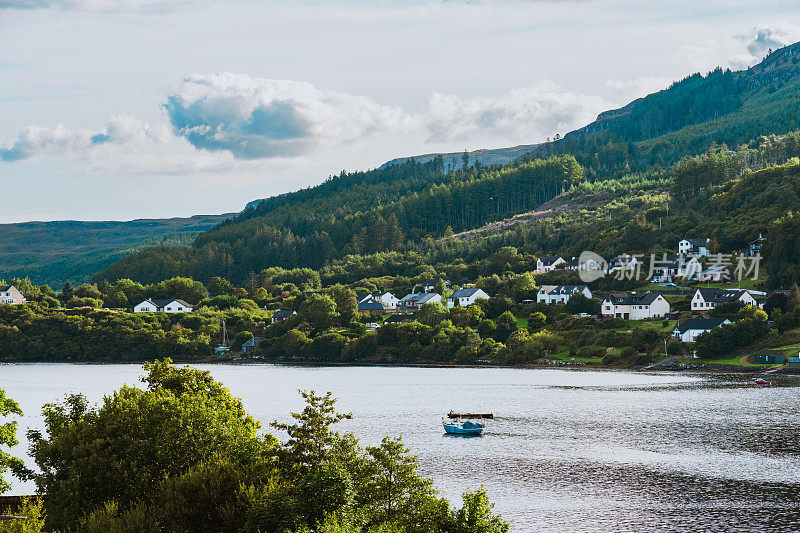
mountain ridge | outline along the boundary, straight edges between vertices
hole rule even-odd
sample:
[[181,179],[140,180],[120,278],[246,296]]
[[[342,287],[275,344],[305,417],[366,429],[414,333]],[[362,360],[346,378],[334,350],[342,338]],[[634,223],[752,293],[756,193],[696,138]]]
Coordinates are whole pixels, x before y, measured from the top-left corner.
[[[695,73],[673,83],[661,90],[633,100],[621,107],[600,112],[594,121],[586,125],[567,132],[559,141],[544,142],[492,149],[480,149],[467,152],[472,161],[479,161],[483,164],[490,165],[494,163],[507,163],[527,153],[535,155],[537,151],[548,145],[556,145],[566,140],[589,134],[608,131],[612,125],[631,115],[639,105],[648,103],[648,99],[654,99],[682,84],[705,80],[714,75],[725,75],[729,72],[732,77],[742,77],[746,82],[744,90],[754,91],[774,83],[785,82],[797,75],[797,58],[800,58],[800,41],[770,52],[762,61],[745,69],[734,71],[718,67],[712,70],[705,76]],[[424,154],[399,157],[386,162],[383,166],[401,163],[409,159],[414,159],[424,163],[440,155],[446,159],[462,157],[463,153],[456,152],[440,153],[433,152]],[[786,60],[792,58],[795,68],[787,68]],[[662,131],[660,135],[674,131]],[[742,106],[729,110],[733,112]]]

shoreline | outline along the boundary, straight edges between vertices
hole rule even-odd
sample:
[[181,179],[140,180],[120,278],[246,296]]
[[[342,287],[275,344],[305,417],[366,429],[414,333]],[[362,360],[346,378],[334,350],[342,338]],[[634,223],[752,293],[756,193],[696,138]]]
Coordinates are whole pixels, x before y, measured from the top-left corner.
[[[359,362],[290,361],[256,360],[248,359],[238,360],[228,359],[204,360],[173,359],[174,364],[245,365],[264,365],[314,367],[382,367],[421,368],[462,368],[485,369],[558,369],[600,371],[619,371],[648,373],[655,372],[669,372],[708,374],[755,375],[769,371],[773,376],[800,376],[800,367],[784,367],[776,369],[767,365],[763,368],[738,365],[718,365],[698,363],[699,367],[691,368],[657,367],[625,367],[603,366],[587,363],[574,363],[565,361],[560,364],[522,364],[514,365],[492,364],[467,364],[432,362],[399,363]],[[34,360],[0,361],[0,365],[25,364],[123,365],[141,365],[156,359],[133,359],[124,361],[114,360],[75,361],[38,361]]]

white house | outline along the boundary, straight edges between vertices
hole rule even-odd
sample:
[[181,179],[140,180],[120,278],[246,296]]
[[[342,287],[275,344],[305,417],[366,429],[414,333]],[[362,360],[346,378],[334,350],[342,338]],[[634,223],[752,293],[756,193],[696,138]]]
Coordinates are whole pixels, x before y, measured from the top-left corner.
[[27,300],[21,292],[13,286],[9,285],[0,285],[0,304],[17,304],[26,303]]
[[673,332],[673,336],[679,339],[683,342],[695,342],[696,338],[701,334],[712,330],[725,324],[730,324],[731,320],[720,318],[692,318],[684,322],[675,328]]
[[701,312],[706,311],[724,303],[739,301],[745,305],[758,306],[757,300],[750,291],[742,289],[727,289],[705,288],[699,288],[695,292],[691,300],[691,310],[695,312]]
[[557,286],[549,285],[543,285],[538,292],[536,299],[538,303],[544,303],[550,305],[561,303],[566,304],[574,293],[581,293],[588,298],[592,298],[592,294],[589,288],[585,285],[561,285]]
[[383,305],[384,309],[396,309],[399,301],[400,300],[390,292],[386,291],[376,291],[378,292],[358,294],[357,299],[358,304],[371,302],[375,303],[379,303]]
[[670,303],[661,295],[654,292],[645,292],[643,293],[633,293],[620,297],[609,297],[603,300],[601,307],[601,312],[604,317],[611,318],[620,318],[634,320],[641,320],[651,318],[659,318],[663,317],[670,312]]
[[442,296],[437,293],[410,293],[398,301],[398,309],[417,309],[427,303],[442,302]]
[[543,257],[537,258],[537,268],[536,270],[540,273],[546,273],[551,271],[555,269],[560,265],[567,263],[562,257],[558,256],[545,256]]
[[172,313],[191,312],[194,310],[193,306],[180,299],[147,299],[142,302],[133,308],[134,313],[149,312],[159,312]]
[[466,288],[455,291],[447,300],[447,307],[452,308],[456,306],[467,306],[475,303],[477,299],[482,298],[487,299],[490,297],[483,290],[475,288]]
[[710,240],[709,238],[694,238],[690,239],[684,239],[678,242],[678,253],[686,255],[697,255],[701,257],[707,257],[710,253],[707,246]]

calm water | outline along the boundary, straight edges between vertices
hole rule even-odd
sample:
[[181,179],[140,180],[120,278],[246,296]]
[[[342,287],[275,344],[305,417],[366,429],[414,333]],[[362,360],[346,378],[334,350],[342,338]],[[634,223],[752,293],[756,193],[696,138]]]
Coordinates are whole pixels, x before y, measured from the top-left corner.
[[[263,422],[287,418],[289,411],[302,408],[296,388],[331,390],[339,399],[340,410],[354,412],[355,420],[342,423],[342,429],[353,432],[365,445],[378,443],[384,434],[403,434],[406,444],[420,457],[422,468],[448,497],[458,500],[463,489],[485,486],[498,511],[514,523],[514,531],[800,531],[800,414],[798,378],[786,378],[773,388],[747,388],[740,377],[726,377],[555,370],[376,368],[309,368],[260,366],[204,366],[243,400],[248,411]],[[141,371],[136,365],[0,365],[0,386],[21,403],[26,415],[21,428],[41,426],[40,405],[79,390],[95,401],[124,383],[136,384]],[[492,411],[498,417],[480,438],[444,437],[440,417],[450,410]],[[14,493],[31,493],[32,488],[18,483]]]

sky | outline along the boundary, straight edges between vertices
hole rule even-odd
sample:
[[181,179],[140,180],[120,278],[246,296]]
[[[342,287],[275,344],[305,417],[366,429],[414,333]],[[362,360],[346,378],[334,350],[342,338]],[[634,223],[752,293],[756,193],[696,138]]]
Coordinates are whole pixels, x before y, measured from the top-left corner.
[[0,0],[0,223],[39,220],[130,220],[240,211],[251,200],[311,186],[340,171],[375,168],[390,159],[422,153],[459,151],[537,143],[593,121],[597,114],[668,86],[672,81],[717,67],[739,69],[757,63],[769,50],[800,40],[800,3],[795,1],[685,0],[410,0],[292,1],[248,0]]

